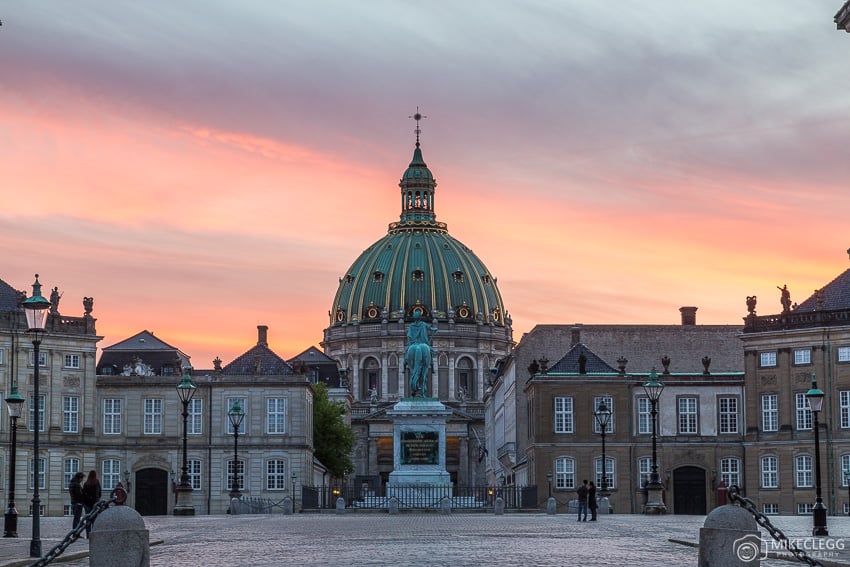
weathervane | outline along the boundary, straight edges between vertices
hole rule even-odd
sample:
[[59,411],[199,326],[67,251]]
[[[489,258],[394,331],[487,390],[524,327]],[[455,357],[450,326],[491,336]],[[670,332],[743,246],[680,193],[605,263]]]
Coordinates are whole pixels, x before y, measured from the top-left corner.
[[408,116],[416,121],[416,127],[414,131],[416,135],[416,146],[419,147],[419,140],[421,129],[419,126],[419,121],[422,119],[427,118],[427,116],[423,115],[419,112],[419,107],[417,106],[415,115]]

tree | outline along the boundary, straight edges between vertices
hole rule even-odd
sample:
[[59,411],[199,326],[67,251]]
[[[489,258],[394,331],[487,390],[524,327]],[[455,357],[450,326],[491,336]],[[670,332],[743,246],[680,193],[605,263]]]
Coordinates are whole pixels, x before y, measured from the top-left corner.
[[315,456],[329,471],[333,477],[342,478],[346,474],[354,470],[350,456],[354,441],[354,435],[351,429],[344,421],[344,416],[347,410],[342,402],[333,402],[329,400],[327,386],[321,382],[314,385],[315,392],[313,407],[314,414],[313,419]]

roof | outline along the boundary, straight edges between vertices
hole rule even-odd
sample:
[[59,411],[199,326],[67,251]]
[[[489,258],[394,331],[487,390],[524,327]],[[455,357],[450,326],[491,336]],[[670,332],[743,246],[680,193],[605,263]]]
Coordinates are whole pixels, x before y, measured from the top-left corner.
[[0,278],[0,311],[5,312],[12,311],[16,311],[20,309],[19,302],[22,293],[15,289]]
[[103,349],[105,351],[121,351],[125,350],[137,352],[138,351],[155,351],[170,350],[177,351],[178,349],[156,337],[153,333],[147,330],[143,330],[135,335]]
[[600,373],[618,373],[618,370],[609,365],[592,351],[583,342],[572,346],[568,352],[556,363],[548,368],[546,374],[561,373],[573,373],[577,374]]
[[98,375],[115,374],[126,372],[147,375],[166,375],[179,374],[182,367],[191,366],[190,357],[177,348],[156,337],[152,332],[144,330],[131,337],[103,349],[97,365],[97,371]]
[[292,367],[282,358],[275,353],[265,344],[258,344],[247,351],[222,368],[221,374],[226,375],[287,375],[294,374]]
[[[834,279],[820,290],[814,293],[794,309],[795,312],[805,311],[826,310],[826,311],[847,309],[850,308],[850,269],[848,269]],[[818,305],[818,295],[820,295],[821,305]]]

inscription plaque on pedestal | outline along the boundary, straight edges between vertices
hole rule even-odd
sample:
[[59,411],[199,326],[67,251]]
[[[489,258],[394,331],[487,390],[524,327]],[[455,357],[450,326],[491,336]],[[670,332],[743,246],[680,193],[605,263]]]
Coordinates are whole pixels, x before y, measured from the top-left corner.
[[404,431],[400,433],[401,455],[401,464],[406,465],[435,465],[439,464],[439,434],[435,431]]

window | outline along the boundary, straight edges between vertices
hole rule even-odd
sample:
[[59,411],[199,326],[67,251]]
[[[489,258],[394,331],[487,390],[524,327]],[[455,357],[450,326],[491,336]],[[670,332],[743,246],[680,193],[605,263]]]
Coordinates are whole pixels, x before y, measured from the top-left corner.
[[424,272],[421,270],[414,270],[412,273],[412,280],[415,281],[424,281]]
[[75,369],[80,369],[80,362],[81,358],[79,354],[65,354],[64,357],[64,368]]
[[638,459],[638,487],[641,489],[645,488],[651,478],[652,466],[652,461],[651,457],[643,457]]
[[[38,430],[41,432],[45,431],[45,396],[41,395],[39,397],[39,417]],[[33,431],[33,426],[35,422],[35,410],[34,397],[29,395],[29,431]]]
[[680,434],[695,434],[698,432],[697,407],[697,398],[689,397],[683,397],[678,399],[678,428]]
[[197,491],[201,490],[202,469],[201,460],[197,459],[187,459],[187,471],[189,482],[193,490]]
[[797,393],[795,396],[796,418],[796,430],[808,430],[812,429],[812,413],[807,399],[805,393]]
[[778,431],[778,394],[762,394],[761,398],[762,430],[766,432],[771,431]]
[[840,427],[843,429],[850,428],[850,391],[846,390],[841,390],[839,393],[839,411]]
[[5,361],[4,354],[5,353],[4,349],[0,349],[0,364],[4,364],[4,359]]
[[[47,367],[47,354],[44,350],[40,350],[39,355],[39,367]],[[34,366],[34,351],[30,349],[29,354],[29,358],[28,362],[29,366]]]
[[194,398],[189,401],[188,407],[187,428],[187,434],[192,435],[200,435],[203,431],[203,399],[198,398]]
[[763,513],[766,515],[779,515],[779,509],[778,504],[774,503],[764,503],[763,506]]
[[560,457],[555,460],[555,489],[567,490],[575,488],[575,463],[574,459],[566,457]]
[[[240,491],[244,490],[244,472],[245,462],[242,460],[238,460],[236,468],[237,480],[238,488]],[[229,486],[232,492],[233,489],[234,462],[232,459],[227,461],[227,486]]]
[[226,414],[236,401],[237,401],[245,414],[245,417],[239,427],[239,435],[244,435],[246,430],[246,424],[248,421],[248,409],[245,398],[228,398],[225,410],[224,420],[226,424],[226,433],[233,436],[234,429],[232,424]]
[[573,398],[569,397],[554,397],[554,433],[573,433],[574,428],[573,403]]
[[725,481],[728,486],[740,486],[740,479],[741,463],[740,459],[733,457],[722,458],[720,462],[720,475],[721,481]]
[[760,367],[775,367],[777,364],[777,354],[774,350],[770,352],[764,352],[760,353]]
[[285,490],[287,487],[286,464],[284,460],[274,459],[267,461],[266,488],[268,490]]
[[162,399],[144,399],[143,404],[144,424],[143,433],[147,435],[154,434],[162,434]]
[[121,435],[122,427],[121,399],[103,399],[103,433],[106,435]]
[[637,424],[638,434],[652,434],[652,428],[651,403],[649,397],[639,397],[637,400],[637,418],[638,422]]
[[797,503],[797,515],[812,515],[812,511],[813,503]]
[[850,485],[850,454],[845,454],[840,456],[840,464],[841,486],[847,487],[846,486]]
[[795,459],[795,484],[797,488],[811,488],[813,485],[813,476],[812,472],[813,460],[811,456],[807,455],[798,455]]
[[846,346],[844,347],[838,347],[837,352],[837,362],[850,362],[850,346]]
[[733,434],[738,433],[738,398],[734,397],[721,397],[719,400],[719,414],[718,418],[719,424],[719,432],[722,434]]
[[593,414],[603,401],[610,412],[611,410],[611,415],[606,429],[606,433],[614,433],[615,429],[615,422],[613,400],[612,396],[599,396],[593,398],[593,411],[590,416],[593,420],[593,432],[601,435],[601,428],[598,423],[598,422]]
[[761,458],[761,488],[779,488],[778,467],[778,459],[774,456],[766,456]]
[[79,397],[75,396],[63,396],[63,433],[77,433],[79,430]]
[[[606,466],[605,475],[608,489],[615,489],[614,459],[606,456]],[[603,484],[602,477],[602,460],[601,457],[595,459],[595,478],[596,476],[595,484],[599,490],[604,490],[607,486]]]
[[120,460],[116,459],[105,459],[102,464],[101,482],[103,491],[111,491],[120,482],[121,466]]
[[281,434],[286,433],[286,398],[269,398],[267,401],[267,427],[266,432],[269,434]]
[[80,460],[77,458],[66,458],[63,462],[63,487],[68,488],[72,479],[75,474],[80,471]]
[[811,364],[811,351],[810,347],[805,349],[794,349],[794,365],[807,365]]
[[[38,485],[40,490],[46,489],[46,460],[43,458],[38,458]],[[34,485],[35,459],[30,459],[29,464],[30,469],[29,473],[29,486],[30,490],[34,489]]]

